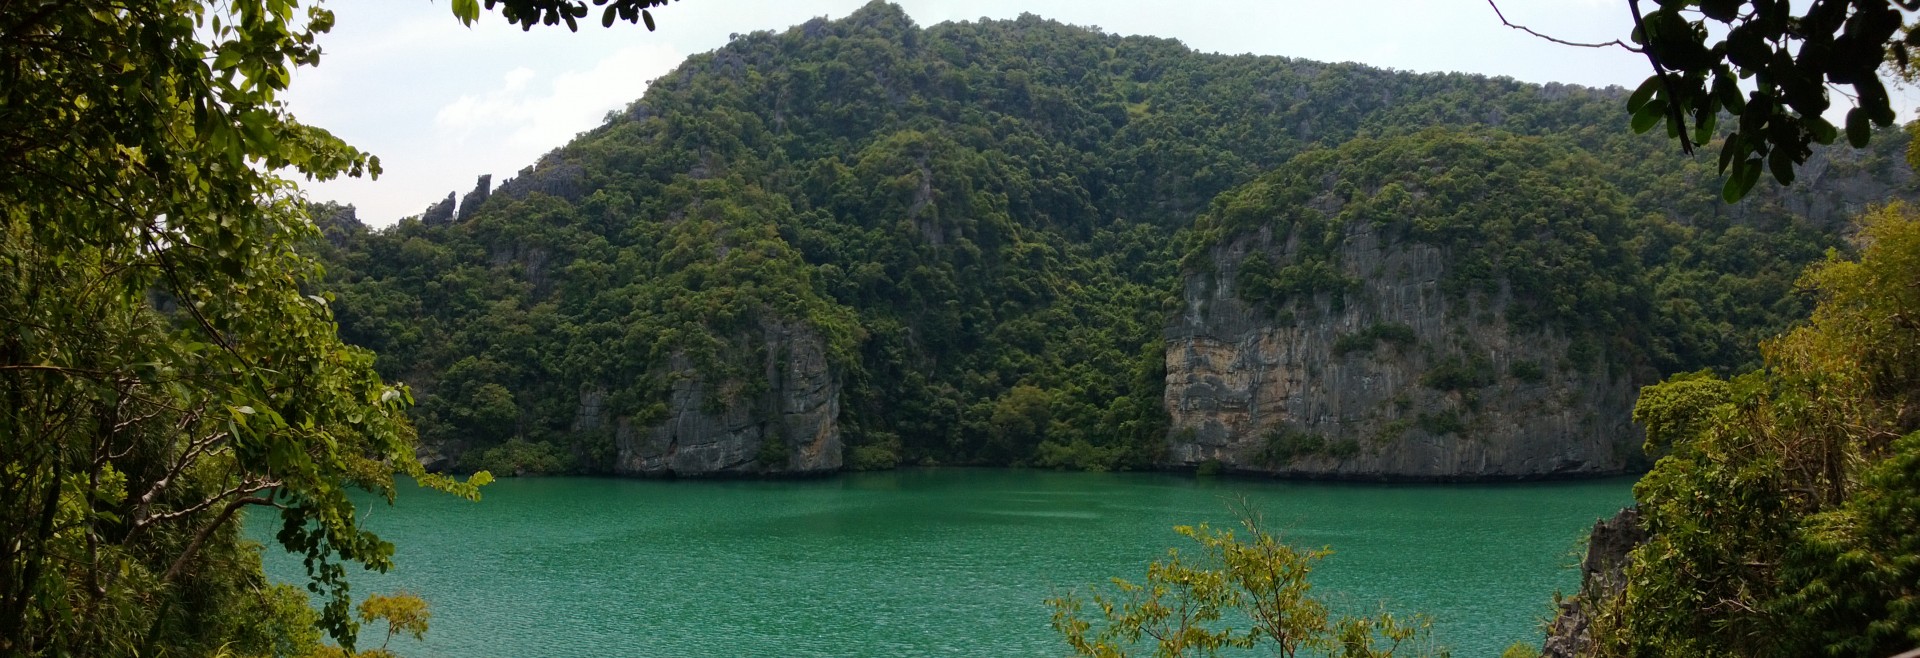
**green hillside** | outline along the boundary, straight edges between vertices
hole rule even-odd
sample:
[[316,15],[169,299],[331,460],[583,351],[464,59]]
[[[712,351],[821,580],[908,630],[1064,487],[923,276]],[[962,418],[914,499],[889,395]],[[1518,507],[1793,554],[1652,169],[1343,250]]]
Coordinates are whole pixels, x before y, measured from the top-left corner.
[[[1721,205],[1712,161],[1682,157],[1665,140],[1626,131],[1623,92],[1276,58],[1197,53],[1172,40],[1111,35],[1036,18],[916,27],[898,7],[875,3],[844,19],[745,35],[653,82],[644,98],[485,195],[372,232],[341,212],[320,212],[332,241],[321,246],[343,339],[377,352],[382,375],[414,386],[421,440],[456,469],[612,471],[632,433],[680,413],[675,392],[697,383],[703,412],[716,418],[768,408],[732,402],[785,393],[768,378],[796,345],[818,344],[832,376],[847,469],[923,462],[1125,468],[1153,465],[1168,439],[1162,330],[1177,307],[1182,274],[1209,270],[1208,248],[1278,221],[1329,248],[1345,238],[1332,220],[1376,222],[1397,239],[1439,246],[1450,260],[1443,286],[1462,296],[1511,286],[1518,301],[1508,320],[1567,332],[1583,359],[1647,381],[1668,373],[1752,365],[1757,343],[1809,309],[1791,285],[1801,268],[1836,247],[1846,214],[1911,188],[1900,133],[1879,135],[1871,151],[1820,153],[1796,189],[1762,190],[1738,206]],[[1305,263],[1266,263],[1261,284],[1240,290],[1252,300],[1337,291],[1346,275]],[[759,471],[784,471],[798,448],[768,439],[758,450]]]

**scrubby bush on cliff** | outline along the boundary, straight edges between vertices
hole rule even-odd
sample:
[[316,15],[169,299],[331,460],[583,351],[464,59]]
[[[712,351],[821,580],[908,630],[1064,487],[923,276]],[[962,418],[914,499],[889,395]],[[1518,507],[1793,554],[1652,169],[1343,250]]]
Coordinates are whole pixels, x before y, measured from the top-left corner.
[[1920,471],[1920,324],[1920,212],[1895,204],[1863,219],[1864,250],[1857,262],[1835,257],[1807,272],[1802,282],[1817,292],[1819,303],[1808,324],[1763,345],[1767,368],[1722,381],[1696,372],[1647,389],[1634,413],[1648,428],[1650,449],[1668,452],[1634,490],[1650,540],[1633,552],[1623,595],[1596,603],[1596,652],[1609,656],[1888,656],[1920,645]]

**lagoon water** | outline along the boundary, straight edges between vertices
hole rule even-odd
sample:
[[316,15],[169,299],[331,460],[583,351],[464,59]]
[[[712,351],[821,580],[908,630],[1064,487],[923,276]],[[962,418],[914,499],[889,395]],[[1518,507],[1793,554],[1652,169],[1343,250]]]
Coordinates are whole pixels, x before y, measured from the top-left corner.
[[[589,478],[508,479],[486,487],[484,502],[474,504],[406,486],[396,507],[368,506],[367,525],[398,546],[394,573],[355,575],[355,594],[403,589],[422,595],[432,605],[431,629],[425,642],[394,645],[405,656],[1062,656],[1068,651],[1049,627],[1047,597],[1119,576],[1139,580],[1149,562],[1191,542],[1171,531],[1178,524],[1233,523],[1232,507],[1245,498],[1292,544],[1334,549],[1312,577],[1318,591],[1349,611],[1424,612],[1435,619],[1435,638],[1459,656],[1491,656],[1515,641],[1537,642],[1554,593],[1577,587],[1576,552],[1591,523],[1630,502],[1630,480],[1492,485],[1373,485],[1282,482],[1153,474],[1062,473],[1036,470],[936,469],[854,474],[800,481],[647,481]],[[301,582],[299,562],[270,550],[266,568],[278,581]],[[249,532],[265,541],[270,532],[253,526]]]

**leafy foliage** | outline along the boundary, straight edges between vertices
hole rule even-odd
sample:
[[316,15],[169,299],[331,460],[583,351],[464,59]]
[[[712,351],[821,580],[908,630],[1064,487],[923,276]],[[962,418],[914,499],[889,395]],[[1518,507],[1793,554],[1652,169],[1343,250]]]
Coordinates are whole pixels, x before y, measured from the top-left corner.
[[1911,283],[1920,273],[1920,217],[1898,204],[1869,214],[1862,229],[1867,245],[1856,262],[1835,257],[1809,271],[1803,280],[1821,296],[1809,323],[1765,345],[1767,368],[1722,381],[1696,372],[1647,389],[1635,414],[1649,425],[1649,442],[1669,452],[1635,488],[1650,540],[1634,552],[1625,593],[1605,604],[1596,636],[1607,655],[1883,656],[1906,650],[1920,640],[1914,603],[1920,600],[1920,563],[1913,558],[1917,532],[1913,511],[1920,498],[1914,467],[1920,448],[1920,424],[1913,412],[1920,368],[1916,327],[1905,319],[1920,307],[1920,294]]
[[[46,655],[212,654],[220,646],[266,654],[311,632],[299,627],[316,621],[341,643],[352,644],[344,563],[387,569],[393,547],[359,526],[349,489],[392,496],[394,472],[471,498],[485,477],[462,483],[420,472],[402,410],[411,398],[374,375],[371,353],[339,342],[327,297],[310,293],[320,267],[294,248],[316,235],[287,176],[319,178],[378,172],[378,161],[289,116],[278,98],[293,67],[318,62],[315,35],[332,26],[330,12],[279,0],[128,2],[75,0],[7,11],[0,24],[0,227],[0,472],[0,653]],[[326,595],[318,618],[300,616],[307,602],[264,584],[254,549],[237,536],[237,514],[251,505],[278,509],[280,545],[304,557],[314,592]]]
[[1662,3],[1642,17],[1639,2],[1628,2],[1636,23],[1633,39],[1642,46],[1655,71],[1627,100],[1633,130],[1641,133],[1663,124],[1689,153],[1693,144],[1707,145],[1716,135],[1722,114],[1738,119],[1720,146],[1719,168],[1726,175],[1723,194],[1729,203],[1745,197],[1765,168],[1783,185],[1793,183],[1796,169],[1813,156],[1813,145],[1833,144],[1841,131],[1823,117],[1832,104],[1828,89],[1850,85],[1855,106],[1847,112],[1843,130],[1853,147],[1866,147],[1873,135],[1872,126],[1891,127],[1896,116],[1879,73],[1885,63],[1906,71],[1920,38],[1908,22],[1917,4],[1903,0],[1814,0],[1797,13],[1792,3],[1780,0],[1695,0]]
[[[1332,148],[1313,150],[1215,199],[1184,238],[1186,267],[1206,272],[1215,256],[1237,248],[1249,250],[1234,274],[1235,294],[1279,317],[1316,318],[1322,307],[1310,291],[1350,295],[1363,289],[1352,282],[1383,275],[1342,261],[1362,237],[1401,251],[1436,248],[1446,264],[1438,283],[1459,312],[1474,306],[1504,308],[1505,319],[1518,330],[1552,329],[1574,338],[1579,352],[1568,359],[1578,369],[1603,352],[1609,365],[1666,372],[1751,365],[1757,341],[1807,311],[1788,274],[1840,244],[1834,231],[1786,211],[1781,198],[1733,214],[1701,193],[1713,176],[1705,163],[1659,160],[1652,143],[1617,134],[1598,136],[1576,133],[1524,136],[1496,130],[1427,128],[1389,137],[1358,137]],[[1885,150],[1898,154],[1902,136],[1889,134]],[[1342,343],[1350,351],[1364,344],[1359,334]],[[1885,153],[1878,167],[1894,166]]]
[[[523,30],[531,30],[536,23],[552,26],[565,23],[570,30],[578,31],[578,19],[588,16],[588,4],[583,0],[485,0],[485,8],[491,10],[498,9],[510,23],[521,25]],[[605,27],[610,27],[617,19],[633,23],[644,23],[650,32],[657,27],[649,9],[666,5],[668,0],[593,0],[593,6],[602,7],[601,23]],[[453,0],[451,8],[456,17],[465,24],[470,25],[478,18],[481,0]]]
[[[1373,272],[1350,271],[1337,257],[1353,226],[1390,226],[1396,238],[1446,250],[1448,289],[1462,298],[1507,286],[1518,299],[1512,319],[1527,326],[1579,328],[1585,355],[1639,359],[1658,372],[1746,366],[1756,341],[1806,312],[1789,274],[1839,245],[1836,226],[1810,212],[1855,202],[1813,191],[1781,191],[1730,209],[1713,200],[1711,166],[1659,156],[1660,141],[1626,135],[1611,124],[1624,93],[1458,75],[1411,75],[1346,64],[1200,54],[1169,40],[1111,35],[1031,17],[917,27],[896,7],[875,3],[839,21],[817,20],[782,33],[748,33],[653,83],[642,100],[530,167],[453,223],[406,220],[381,232],[348,225],[317,247],[338,296],[342,336],[380,354],[380,373],[418,386],[417,422],[426,443],[479,454],[513,439],[550,446],[576,472],[609,468],[619,419],[637,428],[662,420],[675,379],[696,375],[733,396],[766,392],[767,327],[819,334],[844,385],[841,422],[853,468],[922,463],[1027,463],[1061,467],[1136,468],[1157,459],[1165,439],[1163,330],[1186,270],[1238,269],[1248,283],[1235,292],[1282,315],[1295,305],[1350,295]],[[1859,157],[1834,156],[1823,171],[1876,190],[1907,191],[1911,184],[1887,172],[1906,138],[1895,133]],[[1210,248],[1263,230],[1296,241],[1298,252],[1212,264]],[[1045,400],[1047,423],[1018,423],[1002,406],[1024,387],[1028,412]]]
[[1112,594],[1093,593],[1092,604],[1100,616],[1085,618],[1087,604],[1076,592],[1049,599],[1054,611],[1052,624],[1078,656],[1122,658],[1144,648],[1161,657],[1218,655],[1222,650],[1263,648],[1279,656],[1314,655],[1384,658],[1395,655],[1446,655],[1427,646],[1430,622],[1423,617],[1399,618],[1384,610],[1376,617],[1333,616],[1323,600],[1315,596],[1309,578],[1316,562],[1332,554],[1328,549],[1300,550],[1263,531],[1250,517],[1245,523],[1246,539],[1237,538],[1232,530],[1215,530],[1205,525],[1176,527],[1174,531],[1200,544],[1198,557],[1170,548],[1166,558],[1149,564],[1144,582],[1138,584],[1115,577]]

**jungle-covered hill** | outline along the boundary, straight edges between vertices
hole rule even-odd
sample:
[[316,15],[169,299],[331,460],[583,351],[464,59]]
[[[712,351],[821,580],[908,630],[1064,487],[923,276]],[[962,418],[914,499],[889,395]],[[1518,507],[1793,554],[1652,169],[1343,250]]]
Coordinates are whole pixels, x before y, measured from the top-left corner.
[[[1409,435],[1472,440],[1479,401],[1572,372],[1631,387],[1673,372],[1750,367],[1759,341],[1809,310],[1792,285],[1802,267],[1838,247],[1848,214],[1913,189],[1900,132],[1877,135],[1870,150],[1820,152],[1791,189],[1762,189],[1735,206],[1720,203],[1714,162],[1627,130],[1623,91],[1267,57],[1202,54],[1168,39],[1117,36],[1034,17],[918,27],[897,7],[876,2],[844,19],[745,35],[653,82],[643,98],[511,178],[380,230],[366,230],[347,209],[322,205],[323,255],[343,338],[378,352],[381,374],[415,387],[415,421],[432,458],[445,467],[650,474],[815,471],[915,463],[1029,464],[1111,469],[1164,463],[1171,434],[1168,336],[1193,280],[1236,281],[1230,296],[1264,327],[1309,326],[1373,302],[1390,270],[1338,257],[1360,235],[1394,253],[1435,253],[1433,285],[1452,320],[1410,337],[1389,321],[1340,330],[1347,343],[1311,359],[1423,357],[1403,404]],[[1483,342],[1438,342],[1473,325],[1544,338],[1515,342],[1556,353],[1508,355]],[[1246,460],[1301,458],[1274,420],[1252,423],[1276,449]],[[1270,248],[1255,260],[1218,261],[1259,234]],[[1312,457],[1339,460],[1346,445],[1322,443]],[[1490,380],[1477,356],[1506,363]]]

